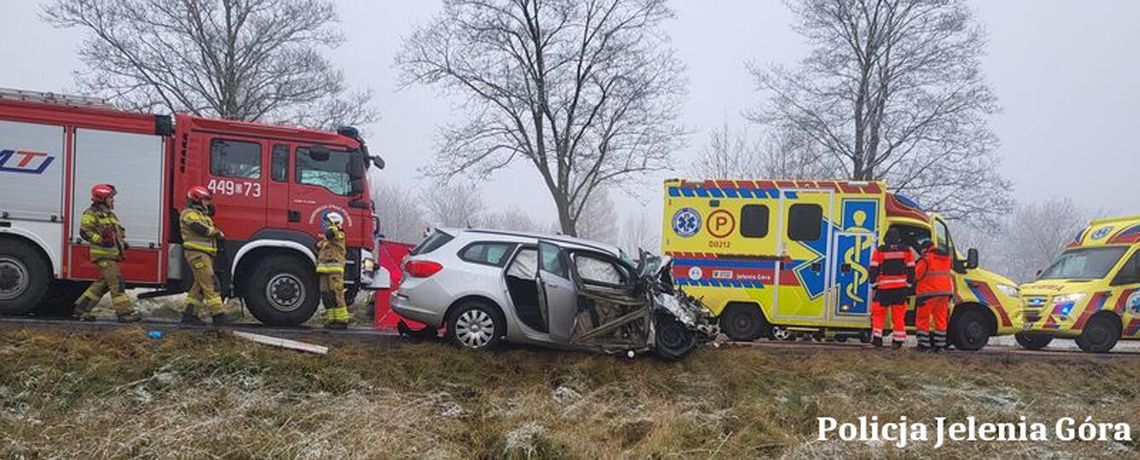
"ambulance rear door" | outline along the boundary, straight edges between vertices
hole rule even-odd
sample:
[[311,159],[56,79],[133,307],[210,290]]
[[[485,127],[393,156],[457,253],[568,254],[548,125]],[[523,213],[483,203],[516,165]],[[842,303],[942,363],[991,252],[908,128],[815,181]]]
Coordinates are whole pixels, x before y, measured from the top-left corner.
[[869,268],[872,253],[876,245],[878,232],[884,221],[883,194],[841,194],[836,198],[838,219],[836,228],[832,238],[832,253],[829,259],[830,271],[827,308],[830,324],[852,327],[865,327],[870,308],[871,294]]

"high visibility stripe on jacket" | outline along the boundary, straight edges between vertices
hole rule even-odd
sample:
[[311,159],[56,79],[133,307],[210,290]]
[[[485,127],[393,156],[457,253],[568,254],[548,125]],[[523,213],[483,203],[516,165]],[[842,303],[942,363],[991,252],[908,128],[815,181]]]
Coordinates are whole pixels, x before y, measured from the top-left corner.
[[345,236],[343,230],[334,225],[330,225],[326,230],[322,238],[317,244],[317,264],[316,271],[319,274],[336,273],[344,273],[344,266],[347,252],[345,242]]
[[215,256],[217,252],[216,239],[219,233],[212,220],[205,209],[191,203],[180,213],[180,227],[184,250],[198,251]]
[[910,249],[903,246],[883,245],[873,252],[870,268],[870,275],[878,290],[906,289],[912,284],[914,279],[915,261],[914,256]]
[[80,234],[81,238],[91,244],[89,249],[91,261],[108,260],[121,260],[125,237],[125,232],[114,212],[104,204],[92,204],[82,215],[80,225]]
[[953,278],[951,270],[952,260],[946,252],[938,247],[927,250],[917,265],[916,272],[917,283],[916,290],[916,298],[922,298],[948,296],[954,296]]

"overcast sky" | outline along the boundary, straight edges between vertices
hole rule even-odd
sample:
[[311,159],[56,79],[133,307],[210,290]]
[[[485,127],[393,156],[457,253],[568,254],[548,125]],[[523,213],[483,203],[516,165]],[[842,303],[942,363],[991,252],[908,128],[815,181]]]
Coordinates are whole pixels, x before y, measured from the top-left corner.
[[[972,5],[991,35],[984,68],[1004,109],[991,123],[1000,139],[1004,173],[1016,183],[1015,197],[1024,201],[1067,196],[1083,206],[1140,215],[1140,77],[1140,2],[1131,0],[1071,0],[973,1]],[[687,149],[676,153],[678,170],[695,159],[710,130],[726,122],[743,126],[742,111],[762,103],[744,62],[793,64],[806,53],[801,39],[790,28],[793,19],[782,2],[774,0],[674,0],[677,17],[666,26],[680,57],[688,65],[689,95],[683,121],[693,132]],[[440,2],[427,0],[407,1],[339,0],[345,44],[330,54],[333,62],[344,70],[351,85],[373,89],[383,117],[367,128],[370,145],[384,153],[388,164],[383,180],[412,187],[428,185],[418,178],[417,169],[431,159],[437,127],[452,117],[452,105],[428,88],[398,89],[392,63],[402,38],[439,11]],[[39,20],[39,3],[34,1],[0,0],[0,87],[55,91],[74,89],[72,72],[83,69],[74,52],[82,37],[78,30],[55,30]],[[503,173],[483,186],[486,201],[497,209],[517,204],[545,220],[554,220],[553,205],[534,174]],[[661,213],[660,178],[681,175],[677,171],[651,179],[640,200],[616,196],[621,211]]]

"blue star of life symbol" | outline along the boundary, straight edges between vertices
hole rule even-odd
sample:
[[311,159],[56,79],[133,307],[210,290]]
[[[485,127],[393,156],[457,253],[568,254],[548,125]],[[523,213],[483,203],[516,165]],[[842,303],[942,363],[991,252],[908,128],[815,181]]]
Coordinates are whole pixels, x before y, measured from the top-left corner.
[[694,235],[700,230],[701,220],[699,213],[695,210],[691,208],[682,208],[675,213],[672,220],[672,228],[675,234],[682,237],[689,237]]
[[1094,240],[1098,240],[1103,238],[1109,234],[1112,231],[1113,227],[1104,227],[1099,229],[1093,233],[1092,238]]

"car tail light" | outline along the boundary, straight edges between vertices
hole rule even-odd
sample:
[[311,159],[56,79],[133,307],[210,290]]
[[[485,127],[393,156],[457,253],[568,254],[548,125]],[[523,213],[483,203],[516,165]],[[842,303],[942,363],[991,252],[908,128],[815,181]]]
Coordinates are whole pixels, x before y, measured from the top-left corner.
[[442,270],[443,266],[437,262],[422,260],[411,260],[405,264],[404,269],[410,277],[423,278],[429,277]]

